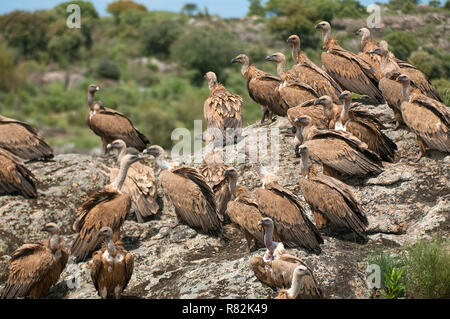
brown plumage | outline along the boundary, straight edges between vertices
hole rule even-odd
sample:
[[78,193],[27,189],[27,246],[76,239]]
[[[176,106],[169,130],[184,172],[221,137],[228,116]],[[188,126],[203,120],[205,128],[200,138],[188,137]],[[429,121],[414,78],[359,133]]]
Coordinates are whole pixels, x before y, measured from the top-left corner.
[[278,184],[274,175],[267,173],[264,167],[260,167],[259,173],[263,181],[263,187],[255,190],[255,196],[260,210],[263,215],[271,218],[281,241],[289,247],[302,247],[309,251],[316,253],[321,253],[320,245],[324,242],[318,230],[306,215],[303,205],[295,194]]
[[60,231],[58,226],[54,223],[50,223],[45,225],[42,231],[48,232],[50,236],[47,240],[25,244],[18,248],[11,256],[9,270],[9,276],[4,286],[0,299],[8,299],[28,297],[31,298],[43,298],[47,296],[51,287],[57,283],[61,274],[67,263],[69,255],[64,247],[63,241],[60,236]]
[[202,165],[197,170],[202,174],[208,184],[214,192],[217,209],[217,213],[221,221],[225,221],[227,219],[225,211],[226,212],[228,202],[230,201],[235,190],[238,177],[237,172],[234,168],[228,165],[224,164],[219,154],[213,151],[205,156]]
[[0,115],[0,148],[5,149],[19,157],[26,160],[47,160],[53,158],[53,150],[38,133],[37,130],[27,123],[4,117]]
[[35,184],[36,180],[32,172],[28,169],[25,166],[20,159],[13,154],[1,148],[0,149],[0,195],[20,195],[26,198],[37,198],[37,192]]
[[375,71],[369,63],[357,55],[344,49],[338,44],[337,40],[331,37],[331,28],[329,23],[324,21],[316,25],[316,29],[322,29],[324,47],[325,51],[321,54],[323,68],[341,87],[352,92],[368,96],[380,103],[384,103],[384,99],[378,87],[378,81],[375,75]]
[[109,227],[102,227],[98,233],[98,237],[105,240],[105,242],[102,248],[93,254],[92,260],[89,264],[91,271],[91,278],[98,293],[102,299],[106,299],[109,297],[120,299],[122,293],[125,289],[132,275],[134,266],[134,257],[122,247],[120,242],[113,242],[113,230]]
[[[397,149],[397,145],[381,131],[383,124],[372,114],[355,108],[351,109],[352,97],[351,93],[348,91],[343,91],[339,97],[344,104],[338,120],[335,125],[334,129],[346,131],[354,135],[361,141],[367,144],[368,148],[379,155],[382,160],[390,162],[394,162],[395,153]],[[328,105],[332,100],[328,100]]]
[[[129,169],[122,189],[123,193],[130,195],[132,199],[132,210],[136,213],[137,221],[141,224],[146,218],[157,214],[160,208],[158,201],[156,180],[153,169],[149,166],[136,162],[131,165]],[[107,150],[114,149],[118,149],[119,151],[118,161],[119,165],[123,158],[127,153],[125,141],[117,140],[107,145]],[[110,182],[112,183],[119,175],[119,168],[114,168],[110,170]]]
[[223,137],[223,142],[226,143],[227,129],[233,129],[232,133],[230,137],[233,143],[240,135],[239,131],[242,127],[242,107],[243,99],[238,95],[230,93],[223,85],[217,82],[217,78],[215,72],[209,72],[204,76],[207,79],[210,92],[210,95],[204,103],[204,115],[208,129],[219,129]]
[[152,155],[156,158],[158,164],[162,170],[159,175],[159,182],[163,190],[165,195],[175,208],[175,211],[178,221],[183,221],[192,228],[199,229],[205,233],[218,234],[222,231],[222,226],[217,211],[217,207],[213,191],[204,178],[195,168],[185,166],[177,167],[171,167],[170,163],[165,162],[160,159],[164,152],[160,146],[154,145],[145,150],[144,153]]
[[323,107],[314,103],[318,100],[315,98],[305,102],[302,104],[295,107],[289,109],[287,113],[290,122],[295,128],[295,121],[298,117],[303,116],[309,116],[311,119],[313,124],[318,128],[324,129],[329,127],[328,126],[329,121],[324,113]]
[[436,150],[447,153],[450,152],[450,113],[447,107],[443,104],[422,94],[419,90],[411,87],[411,80],[407,75],[403,74],[396,79],[402,85],[403,93],[403,101],[401,105],[402,115],[405,123],[411,131],[415,133],[417,138],[420,150],[419,159],[425,154],[428,149]]
[[244,78],[247,79],[247,88],[250,96],[256,103],[260,104],[263,111],[263,115],[261,121],[262,124],[267,118],[272,121],[272,115],[286,116],[286,112],[289,107],[282,99],[278,90],[283,81],[279,78],[260,70],[253,65],[250,65],[249,59],[245,54],[239,55],[230,62],[234,63],[238,63],[242,65],[241,72]]
[[73,243],[71,249],[71,254],[76,258],[77,262],[86,260],[91,254],[100,245],[101,240],[97,235],[102,227],[107,226],[113,230],[113,241],[120,241],[120,229],[131,207],[131,196],[123,193],[121,191],[126,178],[127,172],[131,164],[143,158],[144,157],[128,154],[123,157],[120,164],[120,172],[113,184],[109,185],[103,190],[97,192],[89,196],[87,200],[80,206],[77,212],[77,216],[72,228],[78,234]]
[[90,113],[86,118],[87,124],[95,134],[101,137],[103,145],[103,149],[106,150],[106,146],[115,140],[120,139],[124,141],[128,147],[132,147],[142,152],[149,143],[149,140],[140,132],[136,129],[130,119],[119,112],[109,108],[104,107],[101,101],[94,101],[94,95],[97,90],[99,90],[98,86],[90,85],[88,89],[88,104],[90,109]]
[[297,298],[302,299],[319,298],[323,298],[323,294],[321,289],[314,277],[313,272],[300,258],[287,254],[283,254],[277,260],[266,262],[261,256],[255,256],[250,259],[251,266],[257,278],[262,282],[273,288],[279,288],[279,292],[278,299],[292,299]]
[[369,174],[377,174],[381,172],[383,166],[381,160],[377,154],[368,149],[367,145],[351,134],[347,132],[334,130],[320,130],[313,126],[311,118],[307,116],[302,116],[295,120],[300,136],[295,147],[297,156],[299,156],[298,149],[299,146],[298,141],[303,141],[302,143],[308,147],[312,159],[322,164],[324,168],[324,172],[328,175],[336,177],[361,176],[365,176]]
[[368,221],[362,208],[356,199],[351,187],[336,179],[325,175],[319,172],[315,166],[308,163],[309,159],[309,151],[307,147],[303,145],[298,149],[302,159],[302,177],[299,181],[300,188],[306,201],[310,206],[314,214],[315,224],[319,229],[329,229],[332,231],[339,231],[342,229],[346,231],[351,230],[364,239],[364,231],[368,225]]
[[376,77],[378,81],[383,77],[380,66],[381,61],[381,57],[377,55],[369,52],[378,47],[377,43],[371,39],[370,31],[366,28],[361,28],[354,33],[361,36],[361,43],[360,52],[357,53],[357,55],[370,64],[374,69]]
[[297,106],[311,99],[319,97],[317,93],[311,86],[300,81],[296,76],[293,70],[286,70],[286,60],[284,54],[280,53],[276,53],[266,57],[266,60],[276,63],[278,76],[283,80],[279,88],[280,95],[283,100],[288,106],[290,108]]
[[291,35],[286,42],[292,44],[292,56],[295,63],[292,70],[299,81],[308,85],[314,89],[319,96],[326,95],[331,96],[334,102],[338,102],[338,97],[341,92],[341,89],[338,83],[328,74],[310,60],[307,56],[300,48],[300,38],[296,35]]

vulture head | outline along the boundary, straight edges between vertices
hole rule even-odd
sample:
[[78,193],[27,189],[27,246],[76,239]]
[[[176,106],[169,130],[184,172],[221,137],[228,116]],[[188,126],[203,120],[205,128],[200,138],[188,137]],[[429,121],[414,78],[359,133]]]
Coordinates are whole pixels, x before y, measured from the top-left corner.
[[300,145],[298,148],[298,153],[303,157],[308,157],[309,153],[309,150],[307,146],[305,145]]
[[396,79],[396,81],[405,86],[409,86],[409,85],[411,81],[409,77],[405,74],[400,74]]
[[204,76],[204,77],[208,82],[210,90],[214,85],[218,84],[217,83],[217,77],[215,73],[211,71],[208,71]]
[[369,29],[368,29],[364,27],[360,29],[355,32],[355,35],[359,35],[361,36],[363,41],[369,39],[370,37],[370,33]]
[[312,124],[312,120],[311,117],[307,116],[308,115],[304,115],[299,117],[294,120],[294,125],[299,127],[301,128],[306,127]]
[[326,108],[328,109],[331,108],[333,102],[330,96],[325,95],[319,98],[314,101],[314,105],[322,105]]
[[286,61],[285,56],[283,53],[278,53],[280,52],[276,53],[266,57],[266,61],[269,61],[277,63],[275,64],[281,63]]
[[237,169],[235,169],[231,167],[227,169],[224,172],[224,176],[230,178],[230,179],[237,178],[238,174],[236,170]]
[[98,237],[104,239],[108,238],[112,238],[113,234],[113,232],[111,228],[107,226],[105,226],[100,229],[98,233]]
[[88,92],[92,94],[93,94],[100,89],[99,86],[95,85],[96,84],[92,84],[88,86]]
[[123,140],[119,139],[118,139],[107,145],[106,150],[108,152],[112,149],[120,149],[118,150],[126,149],[126,144]]
[[258,222],[258,227],[263,229],[262,230],[265,232],[270,230],[271,231],[273,230],[274,226],[273,220],[271,218],[267,217],[266,217],[262,219]]
[[54,223],[46,223],[41,230],[47,232],[51,234],[58,234],[60,233],[60,229],[59,226]]
[[298,35],[291,35],[287,40],[286,42],[292,44],[294,46],[300,46],[300,39]]
[[339,98],[339,100],[345,103],[346,102],[351,102],[352,100],[352,96],[351,92],[346,90],[347,91],[344,91],[340,94],[338,98]]
[[156,158],[158,158],[164,154],[164,150],[161,146],[157,145],[153,145],[143,151],[143,154],[148,154],[153,156]]
[[316,25],[315,24],[315,29],[319,29],[323,31],[321,32],[329,32],[331,29],[331,27],[329,23],[325,21],[323,21],[321,22]]
[[245,54],[241,54],[235,57],[235,58],[231,60],[231,63],[248,64],[247,65],[249,64],[249,60],[248,56],[245,55]]

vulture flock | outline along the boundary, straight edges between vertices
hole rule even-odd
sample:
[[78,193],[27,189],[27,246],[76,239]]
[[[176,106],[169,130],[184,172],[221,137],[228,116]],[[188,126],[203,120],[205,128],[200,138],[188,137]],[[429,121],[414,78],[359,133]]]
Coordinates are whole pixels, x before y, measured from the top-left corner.
[[[450,154],[450,112],[441,97],[422,72],[412,65],[398,59],[390,52],[385,41],[374,43],[366,27],[355,32],[361,36],[361,52],[356,54],[342,48],[331,34],[330,23],[323,21],[315,26],[323,35],[322,67],[315,65],[301,50],[299,36],[293,35],[286,40],[292,47],[293,67],[287,70],[285,56],[281,53],[274,53],[265,59],[277,65],[277,75],[269,74],[252,65],[248,56],[240,54],[230,62],[240,64],[250,97],[262,107],[261,125],[272,122],[274,115],[287,117],[292,124],[295,135],[292,153],[301,158],[299,185],[302,198],[279,183],[278,178],[259,163],[253,164],[254,172],[260,179],[262,187],[251,190],[238,183],[238,170],[224,163],[215,151],[206,155],[202,164],[196,168],[170,162],[160,145],[149,146],[149,139],[141,133],[125,115],[103,106],[102,102],[94,99],[99,86],[89,85],[87,102],[90,111],[86,119],[88,127],[101,138],[105,154],[117,149],[117,167],[110,170],[110,184],[86,198],[79,206],[72,229],[77,235],[69,251],[64,245],[58,225],[51,223],[43,226],[42,230],[49,233],[48,239],[23,245],[11,254],[8,279],[1,293],[1,298],[43,298],[58,280],[71,254],[77,262],[89,260],[92,282],[101,298],[120,298],[133,273],[133,255],[121,245],[121,229],[127,214],[134,210],[138,222],[143,223],[161,210],[157,195],[158,184],[178,217],[173,226],[184,223],[198,231],[213,236],[222,236],[224,224],[230,223],[242,231],[251,252],[265,246],[264,255],[251,257],[250,266],[259,280],[279,291],[277,299],[320,298],[325,296],[310,267],[299,258],[288,254],[285,247],[296,247],[313,254],[320,254],[324,234],[332,236],[350,234],[353,238],[365,241],[368,220],[351,187],[344,182],[350,177],[365,177],[383,172],[383,162],[396,162],[397,145],[383,133],[384,124],[361,103],[352,102],[352,93],[366,95],[378,104],[386,102],[395,114],[396,128],[408,129],[416,135],[421,157],[430,149]],[[0,195],[15,195],[31,198],[37,198],[36,179],[23,161],[49,161],[53,156],[53,151],[32,126],[0,115]],[[204,116],[208,127],[224,132],[229,129],[239,132],[242,127],[242,97],[229,92],[218,80],[214,72],[208,72],[205,76],[211,93],[204,103]],[[160,169],[156,178],[153,169],[139,162],[147,156],[154,160]],[[305,212],[308,205],[315,220],[310,220]],[[129,154],[127,148],[135,148],[140,154]],[[240,137],[237,132],[232,138],[236,142]]]

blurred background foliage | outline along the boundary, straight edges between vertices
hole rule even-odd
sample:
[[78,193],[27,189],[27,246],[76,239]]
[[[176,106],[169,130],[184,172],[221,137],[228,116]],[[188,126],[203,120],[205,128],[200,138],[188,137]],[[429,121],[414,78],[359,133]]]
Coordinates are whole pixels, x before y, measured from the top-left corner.
[[[85,118],[88,113],[86,90],[89,83],[97,83],[101,88],[97,97],[108,107],[114,108],[130,117],[138,128],[154,143],[168,148],[177,141],[171,141],[171,131],[178,126],[192,130],[196,119],[203,119],[203,104],[209,93],[203,74],[212,69],[231,92],[242,95],[244,99],[244,126],[260,120],[260,107],[250,99],[239,67],[229,62],[239,53],[246,53],[258,67],[268,72],[275,73],[275,65],[265,62],[265,56],[274,52],[284,52],[288,59],[288,68],[293,64],[289,49],[284,40],[291,34],[299,34],[302,39],[302,48],[314,62],[320,65],[321,45],[320,34],[313,26],[322,19],[347,28],[335,28],[333,32],[345,48],[357,51],[359,39],[351,32],[362,26],[369,13],[357,0],[248,0],[248,17],[240,19],[224,19],[209,14],[207,8],[199,9],[195,3],[186,3],[180,13],[147,10],[146,6],[130,1],[113,1],[106,7],[111,16],[101,17],[89,1],[73,1],[61,3],[50,10],[40,10],[32,12],[16,11],[0,16],[0,114],[29,122],[38,127],[51,144],[61,151],[86,151],[101,146],[100,139],[86,127]],[[449,36],[444,34],[437,38],[429,35],[442,26],[433,19],[427,19],[425,27],[412,30],[395,30],[388,26],[374,33],[375,40],[386,39],[395,55],[414,64],[422,70],[442,93],[448,106],[450,99],[450,71]],[[383,8],[383,15],[413,14],[417,16],[436,12],[449,14],[450,2],[431,1],[427,7],[414,0],[390,0]],[[68,3],[80,4],[82,15],[81,29],[69,29],[66,25]]]

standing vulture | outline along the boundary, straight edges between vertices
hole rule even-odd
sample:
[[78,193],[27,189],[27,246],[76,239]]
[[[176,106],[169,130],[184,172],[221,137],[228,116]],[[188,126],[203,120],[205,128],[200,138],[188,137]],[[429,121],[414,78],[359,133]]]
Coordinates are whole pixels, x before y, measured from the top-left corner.
[[302,299],[319,298],[323,298],[323,293],[316,280],[311,269],[299,258],[288,254],[282,254],[278,259],[268,262],[263,260],[263,258],[259,256],[252,257],[250,261],[252,268],[257,278],[262,282],[273,288],[278,288],[279,289],[278,299],[293,299],[297,298]]
[[42,231],[48,232],[50,236],[47,240],[22,245],[21,247],[14,251],[9,262],[9,276],[1,294],[0,299],[8,299],[28,297],[33,299],[46,297],[48,295],[50,288],[56,284],[68,261],[68,253],[64,247],[63,240],[60,236],[60,229],[55,223],[48,223],[42,229]]
[[438,101],[423,95],[419,90],[412,87],[410,78],[406,74],[402,74],[395,80],[403,86],[403,101],[401,105],[402,115],[405,123],[414,134],[415,132],[420,151],[418,160],[426,153],[427,149],[431,149],[440,151],[446,153],[450,153],[450,112],[446,106]]
[[379,103],[384,103],[384,99],[378,88],[378,81],[376,77],[374,68],[366,61],[357,55],[344,49],[338,44],[337,40],[331,37],[331,28],[329,23],[324,21],[316,25],[315,29],[322,29],[324,47],[325,51],[321,54],[323,69],[332,77],[333,77],[340,86],[345,89],[363,95],[367,95]]
[[210,91],[210,95],[204,103],[204,115],[208,129],[219,129],[223,138],[223,146],[227,141],[227,131],[231,130],[231,136],[228,137],[233,144],[240,136],[240,131],[242,127],[242,107],[243,99],[238,95],[232,94],[221,84],[217,82],[217,78],[215,72],[207,72],[205,78],[208,82],[208,86]]
[[333,231],[342,229],[346,231],[351,230],[364,239],[364,231],[368,225],[368,221],[362,208],[355,198],[352,190],[349,186],[334,178],[321,174],[315,166],[308,163],[309,159],[309,151],[307,146],[301,145],[299,150],[302,160],[302,177],[299,182],[301,190],[306,201],[310,206],[315,218],[315,225],[320,229],[329,229]]
[[89,265],[91,270],[91,278],[99,295],[103,299],[113,296],[117,299],[120,299],[122,293],[125,289],[132,275],[134,266],[134,257],[121,246],[120,242],[113,242],[113,230],[109,227],[102,227],[98,234],[98,238],[104,240],[105,242],[102,248],[94,253],[92,260]]
[[300,48],[300,38],[296,35],[291,35],[286,42],[292,44],[292,56],[295,63],[292,69],[298,79],[302,82],[312,87],[316,91],[319,96],[328,95],[332,98],[334,102],[338,103],[338,97],[341,92],[341,88],[332,77],[310,60],[307,56]]
[[286,116],[287,109],[289,108],[280,96],[278,89],[282,83],[281,79],[258,69],[254,65],[250,65],[249,59],[245,54],[240,54],[230,62],[233,63],[237,63],[241,64],[241,72],[244,78],[247,79],[247,87],[250,97],[261,106],[263,113],[261,121],[261,124],[265,122],[266,118],[272,121],[272,115],[275,114],[281,116]]
[[0,115],[0,147],[7,150],[17,156],[25,160],[47,160],[53,158],[53,150],[38,133],[35,128],[30,125],[29,124],[5,117]]
[[[300,132],[301,136],[298,140],[302,140],[305,145],[309,148],[311,156],[314,160],[319,162],[323,165],[324,173],[330,176],[340,177],[355,176],[365,176],[369,174],[379,174],[382,170],[382,162],[377,154],[368,149],[367,145],[348,132],[333,130],[320,130],[313,126],[311,118],[307,116],[300,116],[295,122]],[[296,155],[299,156],[298,149],[299,145],[297,141],[295,148]]]
[[149,143],[148,139],[134,127],[133,123],[125,116],[119,112],[109,108],[104,107],[101,101],[94,101],[94,93],[99,90],[99,87],[91,84],[88,88],[88,105],[90,109],[90,113],[86,118],[87,126],[97,135],[101,137],[103,145],[103,150],[106,151],[106,146],[115,140],[121,139],[126,143],[127,147],[132,147],[140,151],[143,151]]
[[290,108],[294,107],[307,101],[318,97],[318,95],[314,89],[308,85],[304,83],[299,81],[293,71],[294,70],[290,70],[286,71],[286,60],[284,54],[280,53],[276,53],[266,57],[266,60],[276,63],[277,67],[277,74],[283,81],[279,88],[280,95],[283,100],[288,106]]
[[280,256],[286,252],[283,242],[274,241],[273,234],[276,233],[275,227],[273,221],[270,217],[266,217],[261,219],[258,223],[258,227],[261,227],[263,230],[263,235],[264,235],[263,239],[266,250],[264,255],[263,260],[267,262],[275,260]]
[[372,50],[378,47],[377,43],[371,39],[371,35],[369,29],[365,28],[361,28],[355,32],[355,34],[361,36],[361,51],[356,54],[367,62],[373,67],[375,71],[375,75],[378,81],[382,78],[382,73],[380,67],[381,60],[380,56],[374,54],[370,52]]
[[272,219],[277,233],[281,241],[289,247],[302,247],[309,251],[316,253],[321,253],[320,245],[324,242],[319,232],[312,222],[308,218],[300,201],[296,195],[287,189],[278,184],[274,175],[267,173],[264,167],[260,167],[258,172],[263,182],[263,187],[255,189],[255,194],[259,208],[263,215]]
[[104,190],[101,190],[89,196],[88,198],[78,209],[77,216],[72,228],[78,234],[73,243],[71,249],[71,254],[75,257],[77,262],[86,260],[91,254],[101,243],[101,239],[97,236],[101,228],[107,226],[113,230],[113,242],[120,241],[120,229],[131,207],[131,196],[122,192],[122,187],[126,179],[127,173],[130,165],[144,158],[141,156],[127,154],[122,159],[120,163],[120,171],[115,181],[111,184],[106,186]]
[[393,162],[397,148],[397,145],[381,131],[382,123],[373,115],[367,112],[353,109],[351,111],[352,96],[349,91],[343,91],[339,97],[340,100],[343,101],[343,107],[337,125],[336,129],[349,132],[366,144],[370,150],[378,154],[383,161]]
[[11,153],[1,148],[0,149],[0,195],[20,195],[26,198],[37,198],[37,192],[35,183],[36,179],[32,172],[26,168],[20,159]]
[[162,169],[159,175],[159,182],[168,200],[173,204],[177,218],[177,222],[174,227],[181,221],[196,229],[201,229],[204,233],[219,234],[222,230],[222,226],[217,211],[217,207],[214,192],[205,180],[205,179],[196,169],[185,166],[177,167],[172,167],[172,165],[159,158],[164,155],[164,150],[160,146],[154,145],[146,149],[143,153],[154,156],[158,164]]
[[230,201],[235,190],[238,177],[237,171],[232,167],[224,164],[218,153],[213,151],[205,156],[202,164],[198,169],[214,193],[217,207],[217,213],[221,221],[226,221],[226,211],[228,202]]
[[[155,176],[152,168],[135,161],[129,168],[127,176],[123,185],[123,192],[130,195],[132,199],[132,209],[136,214],[137,220],[139,223],[143,223],[145,218],[156,215],[160,208],[157,197],[157,189]],[[107,145],[107,151],[114,149],[119,149],[118,165],[127,154],[126,145],[124,141],[120,140],[116,140]],[[110,182],[114,182],[119,174],[119,169],[115,168],[110,170]]]
[[304,115],[308,116],[312,119],[312,123],[317,127],[323,129],[328,128],[328,120],[324,112],[323,107],[317,105],[315,102],[317,99],[316,97],[288,110],[287,115],[289,122],[295,127],[295,120],[299,117]]

